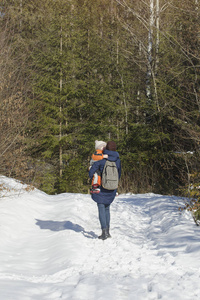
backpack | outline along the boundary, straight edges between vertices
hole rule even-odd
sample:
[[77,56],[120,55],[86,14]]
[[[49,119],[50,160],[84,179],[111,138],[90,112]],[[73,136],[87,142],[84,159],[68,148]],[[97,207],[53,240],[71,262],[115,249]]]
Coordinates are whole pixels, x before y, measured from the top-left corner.
[[107,160],[106,161],[102,174],[102,187],[108,190],[114,190],[118,188],[118,184],[119,180],[118,170],[115,162],[114,162]]

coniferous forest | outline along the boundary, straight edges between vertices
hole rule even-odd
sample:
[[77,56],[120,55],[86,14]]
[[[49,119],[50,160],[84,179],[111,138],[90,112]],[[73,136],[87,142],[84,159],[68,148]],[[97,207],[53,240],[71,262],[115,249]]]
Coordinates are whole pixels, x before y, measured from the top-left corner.
[[90,186],[88,175],[89,162],[94,149],[94,140],[115,140],[122,163],[122,177],[120,183],[119,192],[175,194],[183,194],[192,186],[200,184],[200,85],[200,6],[199,0],[76,0],[3,0],[0,9],[0,136],[0,174],[15,178],[37,187],[50,194],[65,192],[75,192],[87,193]]

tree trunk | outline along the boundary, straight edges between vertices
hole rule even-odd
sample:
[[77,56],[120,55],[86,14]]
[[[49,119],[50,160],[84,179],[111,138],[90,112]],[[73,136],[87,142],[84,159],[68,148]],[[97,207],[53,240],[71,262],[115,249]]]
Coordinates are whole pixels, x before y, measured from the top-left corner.
[[24,0],[20,0],[20,19],[19,23],[20,31],[22,30],[22,12],[23,2],[22,1]]
[[159,9],[160,11],[159,4],[159,0],[156,0],[156,43],[155,60],[155,69],[153,78],[154,90],[156,102],[157,108],[159,112],[160,110],[158,101],[157,84],[157,78],[156,78],[158,74],[159,56],[159,51],[160,35],[160,31],[159,33],[160,27],[159,29],[160,23],[160,14]]
[[152,59],[153,41],[153,34],[154,16],[154,0],[150,0],[150,10],[149,23],[148,40],[147,58],[147,73],[146,90],[146,94],[149,100],[150,99],[151,101],[151,91],[150,82],[152,74]]
[[195,8],[198,12],[199,6],[199,0],[195,0],[195,2],[196,8]]
[[[62,137],[62,116],[61,118],[62,112],[62,108],[61,99],[60,100],[60,116],[59,133],[59,142],[60,140],[59,149],[59,165],[60,177],[62,177],[62,163],[63,165],[62,152],[63,152],[62,147],[61,141]],[[63,43],[62,30],[62,24],[63,23],[61,23],[61,27],[60,42],[60,54],[62,58],[63,47]],[[62,67],[61,65],[60,76],[60,97],[61,97],[62,89],[63,78],[61,77],[63,76],[62,73]],[[61,21],[62,22],[62,17],[61,16]]]
[[160,23],[159,25],[160,21],[159,6],[159,0],[156,0],[156,52],[155,67],[155,75],[157,76],[158,71],[159,57],[159,46],[160,38],[159,29]]

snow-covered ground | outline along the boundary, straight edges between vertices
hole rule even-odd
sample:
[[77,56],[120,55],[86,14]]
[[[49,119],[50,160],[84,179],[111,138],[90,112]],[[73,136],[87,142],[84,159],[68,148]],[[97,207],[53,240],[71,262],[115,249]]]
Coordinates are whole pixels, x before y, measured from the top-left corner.
[[38,190],[26,191],[25,186],[12,179],[0,176],[0,185],[3,184],[0,202],[0,300],[45,300],[49,299],[82,300],[152,300],[156,299],[171,300],[200,300],[200,227],[196,226],[189,212],[180,213],[178,209],[183,203],[181,198],[151,194],[130,194],[119,195],[111,206],[111,232],[112,238],[102,241],[97,238],[100,231],[96,204],[91,200],[90,195],[74,194],[70,193],[50,196]]

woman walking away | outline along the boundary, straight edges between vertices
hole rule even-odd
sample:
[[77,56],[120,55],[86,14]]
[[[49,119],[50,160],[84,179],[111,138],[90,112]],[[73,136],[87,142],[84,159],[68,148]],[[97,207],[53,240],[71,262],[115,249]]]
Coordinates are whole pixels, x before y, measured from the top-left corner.
[[[92,199],[96,202],[98,207],[99,219],[102,231],[102,234],[97,238],[104,240],[111,237],[109,230],[110,228],[110,205],[116,197],[117,188],[112,189],[112,183],[103,187],[101,184],[100,189],[100,193],[91,195]],[[100,171],[102,177],[106,177],[105,172],[105,167],[109,164],[107,174],[109,173],[109,169],[114,169],[113,177],[115,181],[114,175],[115,177],[116,171],[118,176],[117,183],[120,178],[121,174],[121,163],[118,152],[116,152],[117,147],[115,141],[108,141],[106,147],[103,153],[108,155],[108,159],[103,159],[98,161],[93,164],[89,171],[89,177],[92,179],[95,172]],[[102,178],[102,182],[104,182],[108,179]]]

